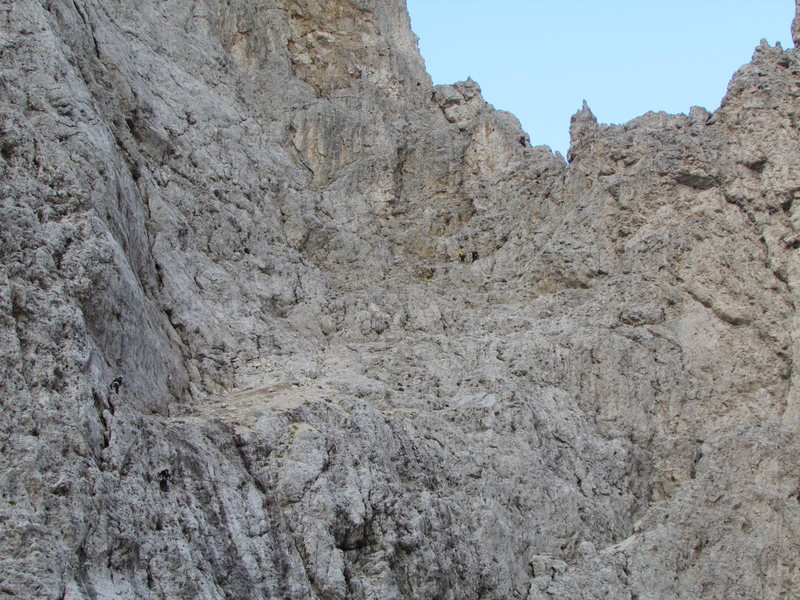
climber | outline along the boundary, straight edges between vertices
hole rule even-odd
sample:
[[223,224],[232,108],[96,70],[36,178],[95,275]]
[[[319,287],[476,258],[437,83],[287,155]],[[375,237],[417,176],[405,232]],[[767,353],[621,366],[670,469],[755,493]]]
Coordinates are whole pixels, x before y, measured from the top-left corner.
[[465,251],[461,250],[458,253],[458,255],[460,262],[465,263],[467,262]]
[[169,489],[169,483],[171,478],[171,474],[169,469],[162,469],[158,475],[160,488],[162,492],[167,492]]
[[472,262],[476,262],[478,260],[479,256],[478,252],[473,250],[471,254],[471,260]]
[[110,385],[110,390],[118,394],[120,387],[124,381],[124,376],[116,376],[112,381]]

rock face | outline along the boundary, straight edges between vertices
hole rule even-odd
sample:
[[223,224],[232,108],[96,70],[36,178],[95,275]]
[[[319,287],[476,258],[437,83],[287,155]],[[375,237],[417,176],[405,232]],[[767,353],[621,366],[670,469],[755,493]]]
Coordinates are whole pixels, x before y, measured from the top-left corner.
[[0,5],[0,302],[0,387],[0,594],[22,598],[320,598],[575,598],[788,598],[800,596],[800,399],[798,392],[800,262],[800,53],[763,44],[733,79],[720,110],[648,114],[621,126],[600,126],[587,105],[573,117],[569,160],[531,143],[513,115],[493,110],[473,81],[433,87],[421,61],[402,0],[231,0],[127,2],[19,0]]
[[796,15],[794,20],[792,24],[792,35],[795,46],[800,45],[800,3],[797,3],[796,8]]

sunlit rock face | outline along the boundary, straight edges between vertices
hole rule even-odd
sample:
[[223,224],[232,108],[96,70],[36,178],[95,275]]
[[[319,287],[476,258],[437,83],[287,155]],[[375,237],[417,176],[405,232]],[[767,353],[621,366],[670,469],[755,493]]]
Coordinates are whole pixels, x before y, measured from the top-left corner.
[[647,114],[620,127],[600,124],[586,105],[573,118],[568,160],[532,142],[513,116],[488,106],[474,80],[432,87],[401,0],[53,1],[19,0],[2,5],[0,37],[0,337],[0,591],[9,597],[75,599],[727,598],[790,598],[800,595],[800,500],[797,318],[800,234],[800,55],[764,44],[733,78],[720,110],[692,109],[688,115]]

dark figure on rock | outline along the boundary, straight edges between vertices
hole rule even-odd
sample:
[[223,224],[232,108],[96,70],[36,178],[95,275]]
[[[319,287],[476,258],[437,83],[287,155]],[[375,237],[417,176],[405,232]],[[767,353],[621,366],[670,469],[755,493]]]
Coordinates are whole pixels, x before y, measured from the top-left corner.
[[118,376],[114,378],[109,386],[110,390],[119,395],[119,390],[124,381],[124,376]]
[[171,478],[171,474],[169,469],[164,469],[159,472],[158,477],[160,488],[162,492],[166,492],[169,490],[169,486]]

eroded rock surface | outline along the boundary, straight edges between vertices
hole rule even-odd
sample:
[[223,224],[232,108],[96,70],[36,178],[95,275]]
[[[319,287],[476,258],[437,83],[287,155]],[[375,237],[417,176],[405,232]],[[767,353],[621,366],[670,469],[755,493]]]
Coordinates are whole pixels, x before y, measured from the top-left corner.
[[[0,283],[2,354],[0,437],[0,595],[24,598],[530,598],[790,598],[800,594],[800,503],[797,309],[800,177],[800,54],[763,43],[732,80],[721,109],[676,115],[650,113],[621,126],[600,125],[586,105],[573,118],[569,161],[530,140],[512,115],[493,110],[472,80],[434,88],[423,66],[402,0],[152,1],[124,2],[19,0],[0,4]],[[108,384],[124,375],[118,394]]]

